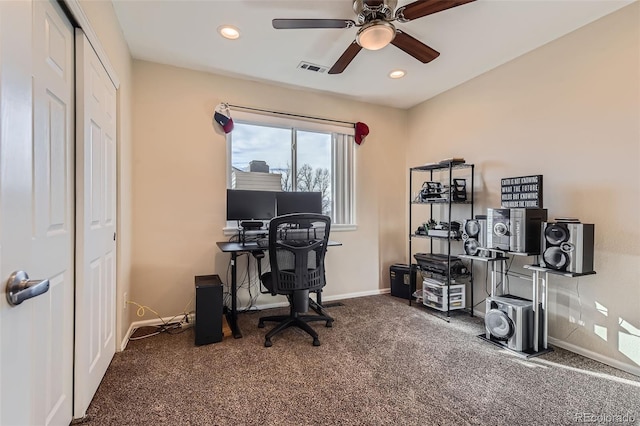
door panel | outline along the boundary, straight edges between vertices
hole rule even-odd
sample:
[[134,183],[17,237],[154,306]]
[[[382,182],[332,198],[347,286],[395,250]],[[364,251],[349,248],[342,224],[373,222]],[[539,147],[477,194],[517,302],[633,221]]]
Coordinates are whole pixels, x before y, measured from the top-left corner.
[[69,201],[66,182],[69,178],[67,169],[69,168],[66,160],[69,154],[66,152],[67,146],[58,142],[68,137],[66,133],[67,129],[62,124],[68,121],[66,114],[67,112],[65,102],[48,92],[48,104],[49,132],[48,160],[49,180],[43,183],[49,185],[45,190],[48,194],[48,203],[43,207],[48,209],[48,225],[47,229],[48,235],[68,232],[72,228],[69,223],[66,223]]
[[77,279],[76,294],[76,317],[83,320],[77,322],[74,417],[83,416],[115,352],[115,300],[116,278],[115,263],[116,256],[115,229],[115,177],[115,145],[116,137],[115,108],[116,90],[92,47],[82,32],[77,30],[76,36],[77,56],[76,60],[78,105],[77,125],[79,137],[76,144],[78,191],[82,196],[77,205],[77,252],[76,275]]
[[0,106],[2,110],[0,144],[0,278],[3,284],[13,270],[24,270],[33,278],[48,279],[51,285],[46,293],[11,307],[3,296],[0,301],[0,340],[1,345],[0,366],[0,424],[69,424],[72,413],[74,269],[73,264],[74,224],[73,166],[74,104],[73,29],[57,5],[47,1],[32,2],[0,2]]
[[73,29],[57,6],[49,2],[37,1],[33,3],[33,111],[34,115],[33,134],[33,159],[34,227],[35,265],[31,268],[35,277],[47,277],[50,282],[50,290],[34,300],[34,344],[41,353],[33,353],[35,358],[33,400],[38,410],[44,409],[42,424],[64,424],[69,418],[72,406],[74,273],[73,258],[74,231],[73,218],[73,200],[74,82],[74,49]]

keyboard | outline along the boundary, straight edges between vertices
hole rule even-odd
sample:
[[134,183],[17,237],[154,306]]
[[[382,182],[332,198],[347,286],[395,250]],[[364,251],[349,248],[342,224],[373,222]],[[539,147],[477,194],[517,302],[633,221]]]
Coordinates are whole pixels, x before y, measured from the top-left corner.
[[261,248],[268,248],[269,244],[269,242],[268,238],[261,238],[256,240],[257,246]]

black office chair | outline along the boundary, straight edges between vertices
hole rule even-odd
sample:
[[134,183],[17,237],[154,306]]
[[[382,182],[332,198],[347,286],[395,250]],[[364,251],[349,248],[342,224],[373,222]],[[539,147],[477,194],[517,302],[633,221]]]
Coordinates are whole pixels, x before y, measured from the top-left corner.
[[322,315],[303,315],[309,310],[309,292],[320,291],[325,284],[325,271],[324,262],[330,229],[331,220],[327,215],[301,213],[274,217],[269,224],[269,254],[271,271],[261,275],[261,281],[272,295],[287,295],[291,309],[289,315],[260,317],[258,326],[263,329],[265,320],[279,322],[265,337],[265,347],[272,346],[271,338],[292,325],[298,327],[312,336],[314,346],[320,345],[317,332],[307,323],[311,321],[326,321],[326,327],[332,327],[333,318]]

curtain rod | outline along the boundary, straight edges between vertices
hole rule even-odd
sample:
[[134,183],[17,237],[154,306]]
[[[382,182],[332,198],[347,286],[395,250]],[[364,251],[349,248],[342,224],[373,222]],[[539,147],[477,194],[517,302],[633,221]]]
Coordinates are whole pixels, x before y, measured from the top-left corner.
[[266,113],[276,115],[295,117],[314,120],[321,121],[336,123],[345,124],[355,127],[356,123],[325,118],[309,116],[297,114],[281,112],[268,110],[237,105],[232,104],[224,103],[225,106],[235,108],[246,110]]

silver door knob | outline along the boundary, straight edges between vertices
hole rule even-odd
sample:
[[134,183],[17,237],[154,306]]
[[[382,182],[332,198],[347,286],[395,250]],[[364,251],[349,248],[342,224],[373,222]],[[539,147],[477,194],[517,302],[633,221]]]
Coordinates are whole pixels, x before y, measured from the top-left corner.
[[49,280],[29,280],[29,277],[25,271],[14,271],[7,281],[6,287],[6,291],[8,303],[12,306],[15,306],[20,304],[27,299],[35,297],[48,291],[50,286]]

